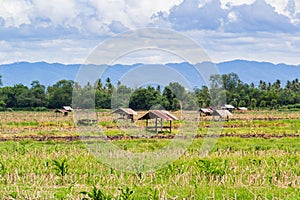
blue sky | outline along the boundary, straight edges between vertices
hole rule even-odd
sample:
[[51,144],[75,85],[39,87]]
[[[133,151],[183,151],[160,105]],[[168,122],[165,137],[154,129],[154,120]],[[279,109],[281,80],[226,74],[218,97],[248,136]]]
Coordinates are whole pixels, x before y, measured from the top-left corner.
[[[219,62],[236,59],[241,59],[291,64],[300,64],[300,1],[296,0],[165,0],[55,0],[48,1],[44,0],[1,0],[0,9],[0,64],[22,61],[35,62],[39,61],[68,63],[83,63],[88,56],[98,44],[121,32],[147,27],[156,27],[174,30],[192,39],[204,48],[213,62]],[[139,62],[150,63],[167,61],[162,57],[151,52],[151,56],[139,54],[132,59],[125,59],[119,60],[126,63]]]

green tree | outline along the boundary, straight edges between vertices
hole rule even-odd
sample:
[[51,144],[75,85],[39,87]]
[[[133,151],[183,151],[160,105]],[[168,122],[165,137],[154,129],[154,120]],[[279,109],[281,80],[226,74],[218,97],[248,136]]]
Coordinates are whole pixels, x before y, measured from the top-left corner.
[[4,86],[6,87],[0,88],[0,99],[4,102],[6,107],[9,108],[15,107],[14,106],[16,102],[16,99],[14,94],[13,87],[8,86]]
[[73,107],[78,108],[90,109],[95,107],[95,88],[89,83],[87,83],[83,88],[76,86],[76,88],[74,87],[72,99],[73,101]]
[[112,95],[112,94],[114,91],[114,87],[111,82],[110,78],[107,78],[106,81],[105,88],[106,92],[110,95]]
[[113,93],[112,97],[111,101],[112,99],[111,105],[112,103],[112,108],[124,107],[128,107],[131,94],[131,88],[130,88],[126,86],[120,84],[122,83],[119,83],[117,87],[116,92]]
[[177,82],[172,82],[170,83],[169,83],[168,87],[171,91],[175,98],[176,97],[179,101],[183,101],[186,93],[185,88]]
[[95,86],[94,86],[97,91],[103,91],[104,90],[103,85],[101,79],[99,79],[95,82]]
[[171,110],[173,107],[173,101],[175,97],[175,96],[170,88],[171,87],[166,86],[163,91],[162,97],[162,101],[161,103],[163,107],[167,110]]
[[6,103],[4,101],[0,99],[0,111],[5,110],[6,106]]
[[219,107],[226,103],[226,95],[227,91],[224,89],[223,85],[223,81],[221,75],[217,74],[216,75],[212,75],[210,78],[211,84],[210,92],[211,98],[211,106],[215,107]]
[[31,107],[32,99],[32,95],[31,97],[30,91],[28,87],[22,84],[17,84],[12,88],[13,90],[14,99],[15,99],[12,107],[19,108],[26,108]]
[[240,107],[245,107],[246,105],[246,104],[245,100],[241,100],[238,105]]
[[148,110],[154,106],[159,105],[160,103],[161,97],[159,92],[152,87],[150,86],[146,87],[148,88],[140,88],[135,90],[130,97],[129,106],[130,107],[134,109],[141,110]]
[[250,105],[251,109],[256,109],[257,104],[257,100],[254,98],[252,98],[251,101]]
[[271,108],[274,109],[278,108],[277,99],[272,99],[271,102]]
[[265,108],[266,106],[266,101],[264,100],[263,99],[260,103],[259,107],[261,108]]
[[45,86],[40,84],[39,81],[33,81],[31,84],[30,92],[32,101],[31,102],[31,107],[46,107],[47,102],[45,90]]
[[223,85],[225,90],[230,91],[235,91],[233,90],[237,87],[239,79],[238,75],[234,73],[230,73],[228,74],[224,74],[222,75],[222,79]]
[[199,107],[209,107],[211,104],[211,97],[209,89],[207,86],[202,86],[202,89],[197,88],[196,90],[195,88],[195,92],[197,97]]
[[273,83],[272,88],[277,92],[279,92],[281,89],[281,84],[280,80],[277,79],[275,83]]
[[47,87],[48,105],[51,108],[59,108],[65,105],[71,105],[72,101],[72,96],[74,81],[68,80],[61,80],[52,86]]

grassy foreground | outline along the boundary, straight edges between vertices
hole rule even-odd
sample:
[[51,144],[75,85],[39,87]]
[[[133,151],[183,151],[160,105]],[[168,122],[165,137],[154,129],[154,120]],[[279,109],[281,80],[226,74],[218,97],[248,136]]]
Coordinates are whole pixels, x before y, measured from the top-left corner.
[[[89,198],[88,193],[92,197],[93,190],[103,199],[213,199],[300,199],[300,138],[267,139],[257,138],[250,138],[246,139],[231,137],[229,138],[219,138],[217,143],[207,157],[200,157],[199,150],[203,141],[202,139],[196,139],[185,154],[176,161],[163,168],[156,171],[146,173],[140,172],[132,173],[118,171],[104,164],[86,150],[85,145],[81,142],[38,142],[27,140],[18,142],[8,141],[0,143],[0,199],[76,199]],[[167,140],[148,139],[150,140],[126,140],[114,141],[115,145],[122,147],[126,146],[127,151],[142,151],[145,145],[150,149],[154,150],[166,144]]]

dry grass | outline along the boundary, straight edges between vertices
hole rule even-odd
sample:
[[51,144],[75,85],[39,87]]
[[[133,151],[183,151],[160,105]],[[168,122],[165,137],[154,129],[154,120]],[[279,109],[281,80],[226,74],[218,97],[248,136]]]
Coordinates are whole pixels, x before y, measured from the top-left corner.
[[[78,134],[74,122],[72,113],[68,116],[57,115],[53,112],[0,112],[0,138],[10,138],[26,136],[77,136]],[[235,113],[231,120],[222,124],[223,128],[223,134],[239,135],[242,134],[257,134],[280,135],[298,135],[300,132],[297,127],[299,124],[300,114],[296,112],[261,111],[248,111],[244,113]],[[114,122],[114,116],[111,115],[110,111],[97,113],[98,119],[98,125],[101,130],[105,131],[106,134],[122,134],[120,130],[129,127],[145,127],[145,121],[136,121],[134,125],[129,122]],[[183,127],[188,127],[194,124],[199,120],[199,134],[205,133],[210,126],[211,117],[202,117],[198,120],[198,115],[194,112],[185,111],[184,113],[178,111],[173,113],[175,115],[182,120],[173,122],[174,133]],[[135,119],[137,119],[146,113],[146,111],[139,111]]]

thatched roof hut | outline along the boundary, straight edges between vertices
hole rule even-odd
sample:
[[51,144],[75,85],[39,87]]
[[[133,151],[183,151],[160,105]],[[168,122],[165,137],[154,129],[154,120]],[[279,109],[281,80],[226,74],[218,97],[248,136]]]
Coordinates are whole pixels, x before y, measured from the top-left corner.
[[56,114],[56,118],[58,115],[59,114],[63,114],[64,116],[68,116],[68,111],[63,109],[57,109],[54,111]]
[[[180,120],[175,116],[170,113],[170,112],[163,110],[151,110],[137,120],[146,120],[146,127],[149,129],[154,128],[156,133],[160,127],[160,130],[165,129],[163,128],[169,129],[170,133],[172,130],[172,121],[175,120]],[[152,127],[148,126],[148,120],[150,120],[153,119],[155,120],[155,126]],[[169,126],[164,126],[163,124],[163,120],[169,121]],[[160,125],[157,124],[160,122]]]
[[231,105],[227,104],[225,104],[225,105],[221,107],[221,109],[230,111],[231,113],[235,108],[235,107]]
[[133,121],[134,123],[134,116],[137,115],[137,112],[136,112],[130,108],[119,108],[115,110],[111,113],[113,114],[117,114],[120,116],[116,119],[123,119],[127,120],[130,119],[132,123]]
[[242,111],[246,111],[249,110],[245,107],[238,107],[237,110]]
[[70,106],[63,106],[63,109],[69,112],[73,111],[73,108]]
[[199,113],[200,111],[200,116],[203,116],[201,115],[206,116],[211,116],[213,112],[214,111],[210,108],[200,108]]
[[213,119],[218,120],[229,120],[229,119],[232,115],[232,113],[231,113],[227,110],[214,110],[212,114],[213,118]]

